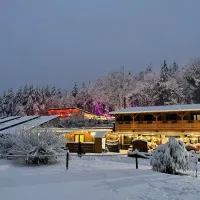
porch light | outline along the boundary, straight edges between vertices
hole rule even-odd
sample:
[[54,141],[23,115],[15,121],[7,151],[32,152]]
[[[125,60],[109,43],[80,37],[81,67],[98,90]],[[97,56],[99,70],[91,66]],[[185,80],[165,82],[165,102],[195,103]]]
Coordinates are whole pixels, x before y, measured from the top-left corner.
[[96,132],[91,132],[92,137],[94,138],[96,134]]

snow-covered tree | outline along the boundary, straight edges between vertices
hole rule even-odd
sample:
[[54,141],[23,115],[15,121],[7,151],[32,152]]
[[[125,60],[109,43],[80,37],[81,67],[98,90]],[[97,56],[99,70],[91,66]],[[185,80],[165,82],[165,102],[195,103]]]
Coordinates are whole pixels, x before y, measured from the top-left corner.
[[51,90],[51,96],[56,96],[56,87],[54,85]]
[[0,146],[1,154],[6,155],[11,154],[21,156],[21,158],[29,163],[37,163],[42,162],[46,163],[50,161],[55,161],[57,155],[64,152],[65,151],[61,148],[65,145],[63,136],[61,135],[57,135],[56,132],[51,129],[47,128],[45,128],[42,130],[33,129],[28,131],[24,131],[20,130],[19,133],[16,129],[16,133],[11,135],[9,133],[5,136],[4,137],[0,137]]
[[22,116],[26,114],[25,113],[23,105],[23,91],[21,87],[20,87],[18,91],[16,92],[14,100],[14,111],[13,115],[17,116],[18,115]]
[[80,91],[75,95],[75,98],[73,94],[72,96],[73,96],[75,101],[78,108],[85,109],[85,105],[86,103],[90,98],[88,88],[89,90],[89,86],[87,86],[83,83],[82,87],[78,90]]
[[157,147],[153,153],[150,162],[151,165],[153,170],[155,171],[167,173],[174,174],[178,171],[176,170],[181,170],[185,171],[189,169],[190,163],[190,159],[188,151],[185,148],[185,146],[183,142],[179,140],[177,140],[173,137],[170,137],[168,142]]
[[96,82],[89,85],[87,89],[87,98],[84,104],[84,108],[90,112],[91,112],[97,115],[103,115],[108,113],[109,103],[109,98],[105,93],[103,81],[99,79],[98,78]]
[[158,97],[156,103],[155,101],[155,105],[166,105],[181,104],[185,103],[185,98],[183,94],[182,76],[182,72],[183,71],[179,70],[178,65],[174,62],[172,66],[168,66],[166,60],[164,60],[163,65],[161,68],[160,72],[160,76],[157,82],[155,89],[156,93]]
[[74,87],[71,93],[72,93],[73,97],[77,97],[76,96],[78,93],[78,88],[76,83],[75,81]]
[[[166,105],[190,103],[200,103],[200,65],[198,60],[190,63],[183,70],[179,68],[175,61],[172,65],[168,65],[166,59],[161,66],[160,71],[156,71],[149,67],[138,74],[135,75],[130,71],[126,73],[123,66],[118,70],[111,71],[103,77],[96,80],[87,85],[84,83],[82,87],[78,87],[76,82],[71,92],[67,93],[65,90],[57,89],[54,86],[51,90],[49,86],[40,86],[35,87],[26,85],[23,88],[16,92],[16,94],[7,91],[0,97],[0,111],[1,115],[9,116],[12,115],[46,115],[49,108],[78,107],[93,113],[96,114],[104,114],[108,115],[108,112],[116,109],[120,109],[124,107],[136,106]],[[13,94],[14,94],[14,104],[13,101]]]
[[120,109],[124,107],[124,98],[130,93],[131,85],[130,81],[131,73],[126,74],[123,66],[119,69],[121,70],[115,70],[108,73],[101,81],[102,87],[102,91],[108,99],[109,103],[115,107],[115,109]]
[[153,106],[157,100],[158,98],[157,92],[155,89],[158,78],[157,74],[153,72],[151,68],[147,68],[145,71],[140,73],[137,81],[136,79],[135,82],[134,86],[128,96],[128,99],[129,105],[134,106],[132,105],[143,106]]
[[1,110],[1,115],[4,116],[12,116],[14,112],[14,94],[12,89],[10,89],[6,92],[4,92],[1,102],[1,106],[0,104]]
[[0,117],[3,116],[2,111],[2,97],[0,95]]
[[185,91],[184,91],[186,95],[188,103],[200,103],[200,60],[195,60],[187,65],[184,70],[184,77],[183,75],[185,82]]
[[6,135],[1,135],[0,138],[0,155],[9,155],[9,151],[10,151],[14,143],[13,142],[11,139],[11,137]]

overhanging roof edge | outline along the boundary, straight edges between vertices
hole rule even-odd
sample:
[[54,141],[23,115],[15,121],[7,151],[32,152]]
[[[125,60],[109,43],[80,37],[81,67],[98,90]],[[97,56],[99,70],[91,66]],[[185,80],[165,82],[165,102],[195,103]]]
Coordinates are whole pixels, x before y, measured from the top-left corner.
[[192,111],[200,111],[200,109],[179,109],[177,110],[159,110],[145,111],[130,111],[132,112],[128,111],[127,112],[121,111],[115,111],[108,113],[112,115],[119,114],[132,114],[137,113],[135,114],[140,113],[152,113],[167,112],[177,112]]

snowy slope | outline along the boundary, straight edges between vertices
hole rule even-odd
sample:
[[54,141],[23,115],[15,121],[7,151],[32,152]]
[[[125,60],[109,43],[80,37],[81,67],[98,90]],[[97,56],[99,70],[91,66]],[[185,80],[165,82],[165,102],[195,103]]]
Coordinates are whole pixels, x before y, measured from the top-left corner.
[[132,200],[138,200],[142,199],[147,200],[189,200],[199,199],[200,189],[200,179],[189,176],[176,176],[153,172],[152,171],[149,165],[149,160],[139,160],[139,170],[135,169],[134,159],[123,156],[87,156],[80,158],[76,156],[72,156],[69,165],[69,169],[65,171],[65,162],[61,159],[60,163],[55,165],[34,167],[15,165],[9,161],[0,160],[0,189],[1,199],[8,200],[42,200],[46,199],[51,200],[61,200],[65,199],[70,200],[95,200]]

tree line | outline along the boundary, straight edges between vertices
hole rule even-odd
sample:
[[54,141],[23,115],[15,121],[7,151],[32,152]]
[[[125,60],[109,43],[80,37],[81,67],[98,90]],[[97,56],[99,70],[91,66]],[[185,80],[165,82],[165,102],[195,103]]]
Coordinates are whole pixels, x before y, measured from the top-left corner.
[[13,92],[12,88],[9,89],[0,96],[0,115],[3,116],[26,115],[41,115],[46,114],[47,109],[54,108],[77,107],[98,115],[108,114],[110,111],[123,108],[125,103],[125,107],[136,106],[147,106],[181,104],[200,103],[200,60],[195,60],[180,68],[177,63],[168,64],[165,59],[159,69],[153,69],[152,67],[148,67],[138,73],[134,73],[131,71],[126,72],[123,66],[119,69],[108,72],[104,77],[100,78],[93,82],[88,84],[83,84],[79,87],[75,82],[75,84],[71,91],[54,87],[50,88],[49,86],[40,86],[26,85],[20,88],[17,92]]

